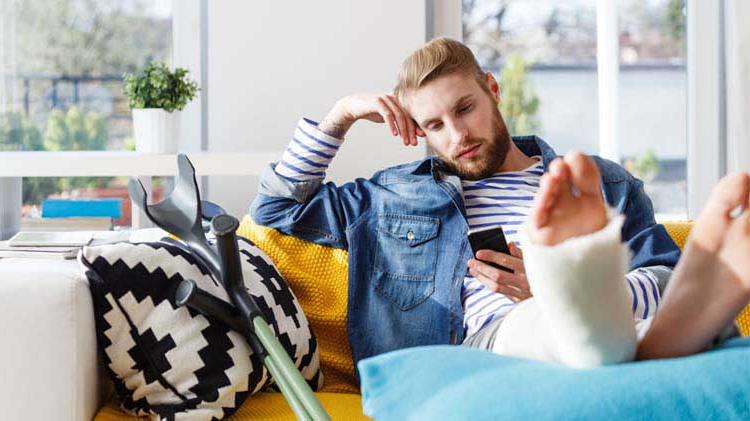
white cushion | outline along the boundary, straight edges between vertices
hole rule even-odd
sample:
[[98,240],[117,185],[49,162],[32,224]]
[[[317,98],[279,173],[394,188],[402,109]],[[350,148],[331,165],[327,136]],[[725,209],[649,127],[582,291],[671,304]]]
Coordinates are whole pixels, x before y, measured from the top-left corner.
[[[211,317],[184,306],[178,307],[174,301],[175,290],[182,280],[191,279],[205,292],[225,302],[231,302],[226,292],[198,259],[176,240],[164,239],[160,241],[131,243],[127,242],[94,247],[84,247],[78,258],[82,270],[89,280],[97,329],[97,340],[123,409],[133,414],[169,419],[198,420],[223,419],[236,411],[247,397],[269,385],[271,380],[257,355],[253,353],[242,335]],[[317,342],[301,307],[269,257],[248,240],[238,237],[238,246],[244,284],[295,365],[314,390],[322,385]]]

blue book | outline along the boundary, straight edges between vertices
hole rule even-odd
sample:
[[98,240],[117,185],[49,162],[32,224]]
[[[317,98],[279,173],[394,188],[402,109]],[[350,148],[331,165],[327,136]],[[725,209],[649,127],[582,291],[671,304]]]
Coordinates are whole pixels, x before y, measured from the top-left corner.
[[47,199],[42,202],[42,218],[79,217],[111,217],[116,219],[121,217],[121,198],[77,198],[75,199]]

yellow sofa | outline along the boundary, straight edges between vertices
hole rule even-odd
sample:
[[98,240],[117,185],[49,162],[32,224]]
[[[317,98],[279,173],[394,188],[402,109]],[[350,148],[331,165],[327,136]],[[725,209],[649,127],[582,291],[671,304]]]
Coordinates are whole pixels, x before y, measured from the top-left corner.
[[[321,364],[325,379],[325,386],[317,394],[323,405],[334,420],[350,420],[369,419],[362,414],[360,398],[354,376],[354,369],[346,332],[347,276],[347,251],[324,247],[281,234],[275,230],[253,224],[249,217],[244,217],[238,234],[252,240],[275,261],[281,273],[291,286],[299,300],[316,334],[321,349]],[[230,419],[234,421],[257,420],[294,420],[294,415],[281,394],[268,392],[250,397]],[[119,409],[114,396],[110,396],[107,404],[98,412],[95,421],[133,421],[141,418],[128,415]],[[690,222],[665,223],[668,231],[680,248],[684,246],[691,226]],[[743,336],[750,334],[750,304],[737,319]]]

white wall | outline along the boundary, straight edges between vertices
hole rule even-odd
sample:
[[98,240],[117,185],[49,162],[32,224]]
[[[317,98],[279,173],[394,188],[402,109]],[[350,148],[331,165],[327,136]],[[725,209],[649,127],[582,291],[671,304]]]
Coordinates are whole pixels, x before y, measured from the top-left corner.
[[[335,0],[310,2],[296,1],[258,1],[225,0],[208,2],[208,143],[210,151],[279,150],[279,156],[290,139],[297,121],[302,116],[320,120],[339,97],[359,91],[390,92],[395,84],[398,67],[405,56],[425,42],[425,1],[400,1],[396,0],[364,1]],[[424,156],[424,148],[406,148],[381,125],[362,121],[354,126],[341,150],[329,170],[329,179],[337,182],[368,176],[385,166],[414,160]],[[210,177],[207,198],[220,204],[237,217],[245,214],[256,191],[257,179],[250,177]]]

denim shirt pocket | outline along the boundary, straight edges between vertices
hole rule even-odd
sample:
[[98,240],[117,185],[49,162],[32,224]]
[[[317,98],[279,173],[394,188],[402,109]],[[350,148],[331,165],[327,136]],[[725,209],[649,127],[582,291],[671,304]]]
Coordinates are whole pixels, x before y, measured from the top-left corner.
[[439,230],[440,220],[436,218],[415,215],[393,214],[389,213],[378,215],[377,239],[374,260],[374,276],[375,288],[383,295],[392,301],[402,310],[408,310],[422,303],[434,292],[438,245],[436,238]]

